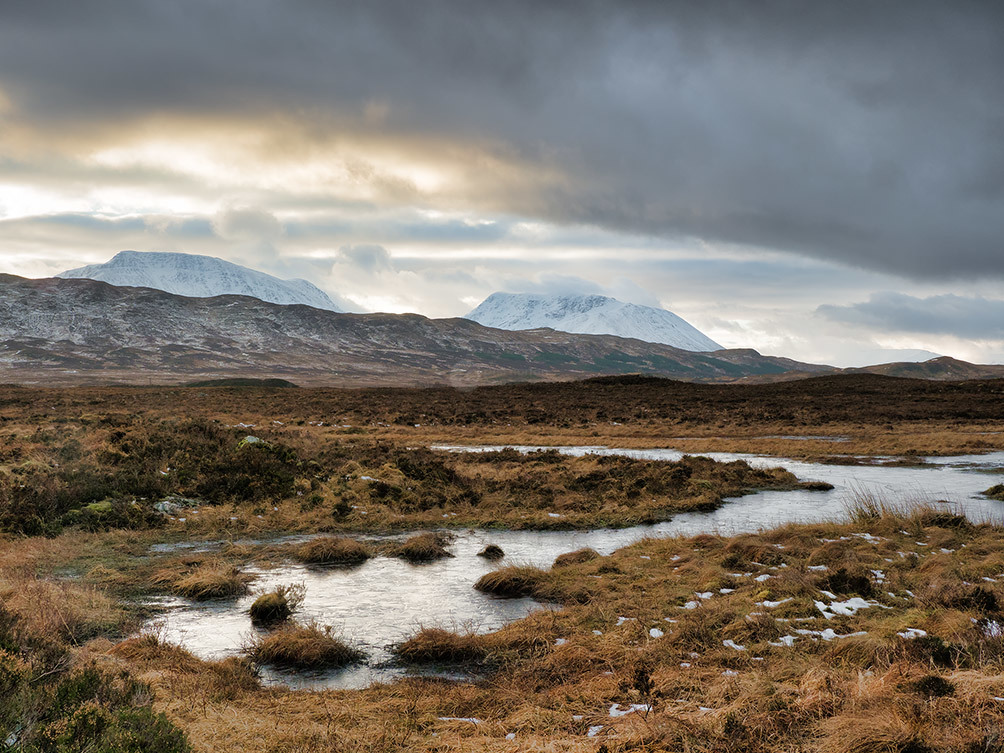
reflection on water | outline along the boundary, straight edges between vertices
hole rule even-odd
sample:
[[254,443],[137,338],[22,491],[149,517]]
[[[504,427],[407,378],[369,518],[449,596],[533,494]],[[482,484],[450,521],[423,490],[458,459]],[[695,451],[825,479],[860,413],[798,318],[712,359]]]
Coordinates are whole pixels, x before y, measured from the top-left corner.
[[[731,534],[769,528],[784,523],[839,518],[857,495],[869,495],[884,502],[904,505],[943,500],[975,521],[1001,521],[1004,504],[980,497],[979,492],[1000,481],[1004,452],[985,455],[932,458],[922,467],[839,466],[732,453],[706,453],[719,461],[745,460],[758,467],[783,466],[803,480],[827,481],[835,486],[831,492],[762,492],[729,501],[716,511],[680,514],[659,525],[585,531],[471,531],[459,534],[449,548],[456,557],[422,565],[412,565],[397,559],[377,557],[351,569],[320,569],[297,565],[257,572],[256,589],[268,589],[280,584],[305,583],[307,596],[297,618],[334,625],[346,640],[366,652],[367,664],[325,674],[267,672],[265,680],[299,687],[362,687],[407,673],[393,662],[391,647],[424,626],[488,632],[544,606],[530,599],[500,600],[485,596],[471,588],[477,578],[498,566],[475,556],[488,543],[498,544],[507,554],[502,564],[530,564],[547,567],[558,554],[589,546],[604,555],[646,536],[692,535],[704,532]],[[254,596],[202,605],[178,598],[159,601],[169,610],[149,624],[204,659],[236,654],[253,630],[246,612]],[[592,447],[568,447],[556,449],[571,456],[592,453],[656,460],[678,460],[683,454],[673,450],[627,450]],[[453,451],[481,451],[500,448],[445,446],[438,448]],[[523,452],[543,448],[519,447]]]

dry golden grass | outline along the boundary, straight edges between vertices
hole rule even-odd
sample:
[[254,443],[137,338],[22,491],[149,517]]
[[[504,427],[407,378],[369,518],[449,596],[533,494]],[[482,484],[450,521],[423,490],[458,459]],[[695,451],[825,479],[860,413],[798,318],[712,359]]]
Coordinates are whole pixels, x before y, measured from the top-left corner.
[[257,663],[296,669],[319,669],[344,666],[362,658],[362,654],[335,636],[331,627],[312,623],[305,625],[287,625],[265,635],[253,637],[245,650],[249,657]]
[[203,600],[234,597],[246,594],[254,577],[242,572],[236,565],[222,561],[208,561],[198,566],[190,572],[177,576],[170,572],[161,571],[154,579],[155,584],[169,583],[172,591],[178,595],[197,600]]
[[321,536],[301,545],[295,550],[294,556],[299,561],[308,564],[329,565],[358,564],[372,556],[372,551],[365,543],[344,537]]
[[400,544],[390,547],[389,554],[406,560],[413,563],[429,562],[454,556],[444,547],[449,538],[442,534],[434,533],[422,533],[410,537]]
[[79,645],[96,636],[121,633],[131,621],[131,616],[121,604],[100,590],[91,586],[30,577],[6,579],[0,578],[0,606],[17,616],[25,628],[35,635],[60,639],[72,645]]
[[[489,635],[456,634],[438,629],[421,630],[398,648],[400,657],[414,663],[460,662],[491,669],[489,680],[471,684],[408,680],[360,691],[298,692],[276,689],[203,690],[220,671],[152,654],[135,665],[154,685],[157,705],[187,731],[197,751],[237,751],[254,739],[271,750],[356,751],[608,750],[860,753],[875,751],[967,753],[999,749],[998,729],[1004,728],[1004,661],[1004,641],[992,622],[1004,619],[1004,529],[969,525],[937,509],[904,514],[879,506],[852,523],[787,526],[760,534],[646,540],[612,554],[532,574],[539,587],[589,597],[566,600],[561,610],[537,612]],[[869,578],[868,607],[826,618],[815,603],[847,602],[865,587],[854,575]],[[831,598],[821,592],[828,586],[845,590]],[[635,704],[651,707],[619,715]]]
[[305,589],[302,584],[287,586],[279,586],[272,590],[258,596],[249,609],[249,615],[253,624],[266,627],[281,623],[289,619],[297,608],[301,605],[305,595]]
[[474,634],[459,634],[438,628],[427,628],[420,631],[397,647],[396,652],[402,661],[419,664],[424,663],[455,662],[481,662],[485,657],[488,649],[485,637]]
[[600,555],[594,550],[590,548],[585,548],[562,554],[555,558],[553,563],[553,567],[561,567],[574,564],[580,564],[598,558]]

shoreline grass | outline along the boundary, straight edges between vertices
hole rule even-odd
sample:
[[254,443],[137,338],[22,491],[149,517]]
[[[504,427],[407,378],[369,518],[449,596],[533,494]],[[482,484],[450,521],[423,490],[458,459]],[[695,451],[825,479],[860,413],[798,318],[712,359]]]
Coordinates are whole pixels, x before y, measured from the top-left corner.
[[253,637],[243,651],[255,662],[286,669],[307,670],[338,668],[361,660],[364,654],[350,646],[337,637],[330,626],[324,626],[312,622],[304,625],[290,624],[263,635]]

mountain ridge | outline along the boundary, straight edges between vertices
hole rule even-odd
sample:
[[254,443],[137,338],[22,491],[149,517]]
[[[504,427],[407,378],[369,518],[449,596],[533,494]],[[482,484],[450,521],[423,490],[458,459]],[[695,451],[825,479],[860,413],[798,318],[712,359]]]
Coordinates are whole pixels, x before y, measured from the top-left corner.
[[546,328],[577,334],[606,334],[663,344],[695,352],[714,352],[724,348],[673,312],[664,309],[623,302],[612,297],[592,294],[586,295],[553,295],[495,292],[464,317],[490,327],[511,330],[525,330]]
[[335,303],[329,295],[308,281],[297,278],[284,280],[260,271],[211,256],[173,252],[145,252],[126,250],[118,253],[107,262],[64,271],[55,276],[61,279],[91,279],[122,287],[150,288],[187,297],[213,297],[221,295],[246,295],[271,303],[282,305],[301,304],[343,313],[345,308]]
[[413,385],[440,383],[471,385],[521,381],[575,379],[605,374],[644,373],[692,381],[733,381],[752,374],[778,375],[791,370],[826,374],[832,369],[745,350],[695,353],[663,345],[605,335],[575,335],[548,330],[514,331],[488,328],[465,318],[431,319],[418,315],[336,313],[303,305],[278,305],[243,296],[184,297],[149,288],[120,287],[88,279],[49,278],[36,280],[0,274],[0,381],[140,382],[155,378],[161,381],[190,381],[197,378],[264,376],[289,378],[299,383]]

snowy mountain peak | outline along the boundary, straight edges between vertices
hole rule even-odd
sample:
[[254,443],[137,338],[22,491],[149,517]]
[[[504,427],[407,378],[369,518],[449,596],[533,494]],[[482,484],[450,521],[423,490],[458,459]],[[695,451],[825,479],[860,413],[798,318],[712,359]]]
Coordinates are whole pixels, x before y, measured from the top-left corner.
[[464,317],[486,326],[509,330],[522,330],[546,327],[565,332],[583,334],[606,334],[664,344],[690,351],[707,352],[723,348],[677,315],[667,310],[628,303],[600,295],[548,295],[497,293],[491,295]]
[[153,288],[177,295],[202,298],[223,295],[245,295],[267,302],[286,305],[300,304],[337,312],[343,311],[327,294],[312,284],[302,279],[285,280],[214,257],[182,253],[122,251],[106,263],[87,266],[62,272],[56,276],[63,279],[84,278],[102,281],[115,286]]

